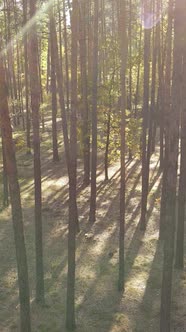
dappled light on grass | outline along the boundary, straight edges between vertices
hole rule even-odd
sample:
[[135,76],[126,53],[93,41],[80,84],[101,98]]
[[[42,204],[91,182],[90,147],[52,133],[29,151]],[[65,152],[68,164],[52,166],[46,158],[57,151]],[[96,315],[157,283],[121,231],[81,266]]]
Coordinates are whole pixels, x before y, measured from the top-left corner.
[[[127,207],[125,249],[126,257],[125,261],[126,267],[126,281],[124,294],[118,293],[117,289],[118,267],[118,231],[119,209],[119,180],[120,172],[118,164],[112,166],[109,171],[110,181],[104,182],[104,172],[99,174],[97,205],[98,205],[97,218],[95,223],[91,228],[88,222],[89,202],[89,188],[78,187],[78,199],[80,227],[81,230],[77,237],[76,266],[76,300],[77,332],[97,331],[106,332],[135,332],[135,325],[139,317],[142,327],[141,332],[145,331],[144,326],[148,326],[147,318],[151,317],[151,313],[143,317],[145,311],[138,309],[144,298],[147,303],[151,300],[149,290],[149,275],[151,270],[156,249],[158,235],[157,226],[157,216],[159,205],[155,203],[160,181],[156,167],[158,159],[151,168],[151,193],[149,197],[149,207],[153,212],[150,223],[148,222],[146,234],[141,233],[138,228],[140,205],[140,170],[139,162],[133,161],[127,168]],[[66,289],[67,263],[68,206],[68,181],[61,164],[55,165],[55,170],[52,171],[53,165],[49,160],[48,168],[43,173],[42,185],[43,189],[43,220],[46,302],[47,306],[43,308],[38,307],[35,302],[34,275],[35,264],[34,259],[33,192],[33,184],[27,176],[21,182],[21,186],[26,226],[26,241],[29,259],[29,267],[31,283],[32,314],[34,318],[33,327],[33,332],[53,331],[51,332],[65,331],[64,325]],[[18,298],[16,290],[16,280],[12,279],[10,291],[14,294],[11,301],[15,309],[12,316],[16,317]],[[8,276],[13,276],[12,272],[15,268],[9,267],[2,274],[2,280]],[[159,281],[150,279],[153,287],[159,287]],[[12,224],[6,221],[1,224],[11,228]],[[8,237],[1,231],[3,242]],[[153,330],[145,329],[147,331],[158,332]],[[8,310],[5,307],[6,316]],[[7,320],[3,318],[4,324]]]

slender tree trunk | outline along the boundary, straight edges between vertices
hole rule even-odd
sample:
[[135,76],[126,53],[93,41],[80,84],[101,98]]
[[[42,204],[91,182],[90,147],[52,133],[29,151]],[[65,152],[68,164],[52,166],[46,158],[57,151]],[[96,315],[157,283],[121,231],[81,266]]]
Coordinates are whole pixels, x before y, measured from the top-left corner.
[[63,0],[63,12],[64,30],[64,40],[65,58],[65,64],[66,82],[66,98],[67,110],[67,114],[69,114],[69,106],[70,102],[69,97],[69,69],[68,52],[68,42],[67,37],[68,39],[67,30],[66,15],[66,11],[65,0]]
[[183,9],[184,5],[182,0],[176,0],[175,4],[174,21],[174,41],[173,64],[173,68],[171,104],[171,110],[169,120],[169,142],[167,178],[166,212],[165,236],[164,249],[163,277],[162,281],[161,300],[160,332],[170,332],[171,328],[171,307],[172,285],[174,250],[175,224],[176,212],[176,196],[177,174],[178,152],[179,130],[179,123],[181,100],[181,86],[180,82],[182,77],[182,42],[184,34],[183,24],[184,20]]
[[6,161],[6,155],[5,153],[4,140],[2,136],[2,148],[3,164],[3,206],[6,207],[9,205],[9,197],[8,180],[7,168]]
[[[37,33],[36,22],[30,31],[29,50],[28,58],[29,62],[30,89],[31,95],[31,107],[32,111],[33,131],[33,138],[34,160],[34,175],[35,197],[35,236],[36,258],[36,301],[44,304],[44,278],[43,255],[42,230],[42,203],[41,180],[41,172],[40,149],[40,127],[39,118],[40,96],[41,91],[40,88],[39,74],[38,59],[38,48]],[[30,0],[30,14],[31,18],[35,15],[36,11],[36,0]]]
[[126,29],[126,1],[120,0],[119,3],[119,33],[120,43],[121,65],[121,123],[120,131],[121,139],[121,151],[120,157],[121,163],[120,186],[120,217],[119,224],[120,228],[119,233],[119,266],[118,287],[118,291],[123,291],[125,286],[124,283],[124,247],[125,225],[125,127],[126,117],[125,113],[126,105],[126,86],[125,79],[126,69],[127,57],[128,45]]
[[[186,189],[185,191],[186,185],[186,92],[185,94],[186,88],[186,40],[184,32],[183,55],[183,81],[182,92],[182,96],[181,127],[181,147],[180,170],[179,188],[178,199],[178,220],[177,231],[176,252],[175,267],[179,269],[184,269],[184,227],[185,215],[186,193]],[[186,7],[185,5],[184,14],[184,18],[183,22],[184,26],[184,29],[186,29]]]
[[52,35],[52,31],[50,31],[50,38],[51,52],[50,50],[51,56],[51,84],[52,102],[52,135],[53,153],[53,161],[55,162],[59,161],[58,149],[57,134],[57,125],[56,121],[57,111],[57,96],[56,77],[55,59],[54,50],[54,45]]
[[68,245],[68,265],[67,288],[67,294],[66,317],[66,326],[68,330],[73,330],[75,327],[75,261],[76,239],[76,235],[78,219],[77,206],[76,196],[77,176],[77,57],[78,25],[78,0],[73,0],[72,5],[71,30],[72,28],[71,55],[71,107],[70,130],[70,154],[69,177],[69,222]]
[[[166,204],[167,184],[167,180],[168,160],[169,138],[169,120],[170,116],[171,98],[171,73],[172,55],[171,57],[172,51],[172,29],[173,9],[173,5],[172,0],[170,0],[169,3],[169,14],[168,18],[167,39],[167,45],[166,64],[165,73],[164,90],[162,86],[162,88],[164,92],[164,95],[161,91],[162,95],[162,101],[161,106],[164,110],[163,109],[163,114],[164,118],[163,121],[165,128],[165,155],[163,168],[162,187],[161,197],[160,216],[160,221],[159,238],[162,239],[164,238],[165,223],[166,209]],[[164,97],[164,101],[163,103],[163,99]]]
[[147,137],[146,139],[148,123],[149,115],[149,72],[150,50],[150,37],[151,33],[150,29],[146,29],[144,33],[144,81],[143,108],[143,116],[142,149],[142,190],[141,211],[140,229],[145,231],[146,227],[146,219],[147,205],[148,187],[148,183],[149,173],[147,157]]
[[90,135],[89,114],[88,101],[87,96],[88,98],[87,83],[88,85],[87,76],[87,59],[86,38],[86,31],[85,27],[86,13],[86,5],[84,0],[83,3],[80,3],[80,37],[79,41],[80,45],[80,57],[81,71],[82,93],[82,102],[83,106],[82,115],[82,129],[83,145],[83,149],[84,171],[84,183],[86,186],[89,185],[90,179]]
[[94,37],[93,58],[93,69],[92,78],[93,76],[92,83],[92,147],[91,168],[91,189],[90,206],[90,210],[89,219],[91,223],[94,223],[96,218],[96,181],[97,159],[97,90],[98,68],[98,18],[99,4],[99,0],[94,0],[94,34],[93,39]]
[[20,194],[20,190],[18,180],[15,153],[12,136],[12,132],[10,120],[9,115],[7,95],[7,88],[5,80],[5,73],[3,65],[2,59],[0,59],[0,121],[5,154],[6,156],[6,164],[9,184],[11,205],[12,209],[12,214],[14,234],[15,243],[18,274],[19,298],[20,302],[20,332],[31,332],[30,310],[29,293],[28,273],[26,252],[24,236],[23,223],[22,211]]
[[[30,154],[31,152],[31,148],[30,129],[30,119],[29,100],[29,96],[28,77],[28,36],[27,32],[26,32],[23,38],[24,42],[24,62],[25,80],[25,99],[26,117],[26,135],[27,149],[27,153]],[[23,0],[23,27],[27,22],[27,0]]]
[[108,156],[109,152],[110,138],[110,134],[111,118],[111,104],[108,110],[107,118],[107,122],[106,139],[105,156],[105,163],[104,161],[105,167],[105,179],[107,182],[108,178]]

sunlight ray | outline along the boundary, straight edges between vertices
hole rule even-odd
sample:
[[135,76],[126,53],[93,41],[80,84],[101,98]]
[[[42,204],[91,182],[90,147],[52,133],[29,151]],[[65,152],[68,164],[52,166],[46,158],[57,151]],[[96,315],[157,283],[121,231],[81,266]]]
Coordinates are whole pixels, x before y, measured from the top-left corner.
[[9,50],[14,47],[14,44],[28,32],[33,26],[37,21],[37,20],[41,20],[42,15],[47,12],[52,5],[54,1],[55,0],[50,0],[46,3],[42,4],[40,9],[38,9],[35,15],[20,29],[17,33],[6,45],[1,51],[0,53],[0,57],[4,57]]

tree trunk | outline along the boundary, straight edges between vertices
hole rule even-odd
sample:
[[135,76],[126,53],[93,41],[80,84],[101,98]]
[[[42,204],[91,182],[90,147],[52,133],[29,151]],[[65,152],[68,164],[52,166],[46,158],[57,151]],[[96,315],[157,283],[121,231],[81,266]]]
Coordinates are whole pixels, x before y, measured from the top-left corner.
[[66,326],[68,330],[75,330],[75,261],[76,239],[76,233],[78,221],[78,216],[76,196],[77,174],[77,48],[78,34],[77,36],[78,28],[78,0],[73,0],[72,5],[71,30],[72,28],[71,53],[71,106],[70,129],[70,153],[69,176],[69,221],[68,244],[68,264],[67,287],[67,293],[66,316]]
[[146,220],[147,204],[148,190],[149,174],[149,170],[147,156],[147,137],[146,139],[148,123],[149,115],[149,72],[150,50],[150,37],[151,33],[150,29],[146,30],[145,29],[144,36],[144,83],[143,88],[144,86],[143,105],[143,126],[142,131],[143,129],[142,136],[142,190],[141,211],[140,229],[145,231],[146,227]]
[[[44,304],[44,279],[43,256],[42,231],[42,204],[41,181],[41,172],[40,149],[40,128],[39,117],[40,95],[41,92],[40,87],[39,75],[38,58],[38,50],[37,31],[36,24],[33,24],[31,31],[30,29],[29,52],[28,56],[29,62],[30,90],[31,94],[31,107],[32,111],[33,131],[33,138],[34,160],[34,175],[35,197],[35,236],[36,258],[36,301]],[[35,14],[36,12],[36,0],[30,0],[30,15],[31,19]]]
[[5,80],[5,73],[2,61],[0,58],[0,121],[3,141],[6,158],[6,165],[8,177],[10,193],[10,197],[12,210],[12,214],[14,234],[15,243],[18,274],[19,298],[20,302],[20,332],[31,332],[30,309],[29,295],[28,272],[26,252],[24,236],[23,223],[22,211],[20,194],[20,190],[18,181],[16,161],[15,154],[14,146],[12,136],[12,132],[10,120],[9,115],[7,95],[7,88]]
[[97,190],[96,185],[96,181],[97,159],[97,90],[98,68],[98,20],[99,4],[99,0],[94,0],[94,33],[93,40],[94,38],[93,55],[93,63],[92,78],[93,76],[92,83],[92,147],[91,168],[91,189],[90,206],[90,210],[89,219],[91,223],[94,223],[96,218],[96,192]]
[[[186,193],[186,189],[185,191],[186,185],[186,143],[186,92],[185,94],[186,88],[186,43],[185,32],[184,32],[183,55],[183,84],[182,89],[181,122],[181,147],[180,170],[179,188],[178,199],[178,218],[177,233],[176,252],[175,263],[175,267],[179,269],[184,269],[184,227],[185,215]],[[184,29],[186,29],[186,5],[184,11],[184,18],[183,22],[184,26]]]
[[121,143],[121,148],[120,157],[121,163],[120,186],[120,214],[119,227],[120,225],[119,234],[119,266],[118,287],[119,292],[124,290],[124,246],[125,224],[125,127],[126,117],[125,113],[126,107],[126,86],[125,79],[126,69],[127,57],[128,45],[126,29],[126,1],[120,0],[119,3],[119,32],[120,44],[121,66],[121,88],[120,86],[121,92],[121,123],[120,127]]
[[83,149],[84,171],[84,183],[86,186],[89,185],[90,179],[90,133],[89,116],[88,101],[87,96],[88,98],[87,83],[87,59],[86,38],[86,30],[85,26],[86,12],[86,5],[84,0],[83,3],[81,1],[80,6],[80,36],[79,40],[80,46],[80,57],[81,71],[82,93],[82,129],[83,145]]
[[182,15],[184,11],[183,8],[183,0],[176,0],[174,16],[174,40],[173,63],[172,91],[171,100],[171,110],[169,118],[169,126],[168,157],[167,180],[166,205],[166,209],[164,253],[163,274],[161,294],[161,307],[160,328],[160,332],[170,332],[171,326],[171,306],[172,284],[172,276],[174,253],[175,222],[176,214],[176,196],[177,174],[178,151],[179,131],[179,123],[181,100],[181,87],[180,83],[182,76],[182,42],[184,33]]
[[51,55],[51,84],[52,102],[52,135],[53,153],[53,161],[55,162],[59,161],[58,149],[57,132],[57,125],[56,121],[57,111],[57,96],[56,77],[55,56],[54,53],[54,46],[51,28],[50,31],[50,43],[51,47],[50,51]]

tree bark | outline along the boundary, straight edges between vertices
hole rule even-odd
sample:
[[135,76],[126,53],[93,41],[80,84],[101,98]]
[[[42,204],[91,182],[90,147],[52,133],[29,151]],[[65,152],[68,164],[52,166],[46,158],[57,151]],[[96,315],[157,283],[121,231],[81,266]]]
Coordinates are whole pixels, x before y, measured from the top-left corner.
[[91,189],[90,206],[90,210],[89,217],[90,223],[94,223],[96,219],[96,192],[97,190],[96,185],[96,181],[97,159],[97,90],[98,68],[98,18],[99,4],[99,0],[94,0],[94,37],[93,35],[94,42],[93,50],[92,83],[92,146],[91,167]]
[[[41,180],[41,172],[40,149],[40,131],[39,112],[41,92],[40,85],[39,76],[38,53],[38,46],[37,33],[36,22],[30,31],[29,40],[29,53],[28,57],[29,63],[30,90],[31,94],[32,124],[33,122],[33,138],[34,160],[34,173],[35,207],[35,237],[36,259],[36,301],[44,304],[44,275],[43,258],[42,223],[42,203]],[[30,16],[31,18],[35,15],[36,11],[36,0],[30,0]]]
[[119,19],[119,33],[120,45],[121,67],[121,71],[120,75],[121,79],[121,119],[120,130],[121,144],[120,161],[121,165],[120,182],[120,211],[119,228],[120,226],[119,233],[119,266],[118,287],[118,291],[123,291],[125,286],[124,283],[124,247],[125,225],[125,149],[125,134],[126,116],[125,112],[126,108],[126,85],[125,80],[127,59],[128,45],[127,35],[126,28],[126,1],[120,0],[119,3],[119,10],[120,14]]
[[10,120],[9,115],[7,93],[7,87],[5,79],[5,73],[3,65],[2,59],[0,59],[0,121],[3,141],[6,158],[6,165],[9,183],[10,197],[12,212],[13,225],[16,255],[18,275],[19,296],[20,304],[20,332],[31,332],[30,309],[30,301],[28,277],[28,272],[26,252],[24,236],[23,221],[21,202],[20,191],[18,180],[15,153],[13,141],[12,136],[12,132]]

